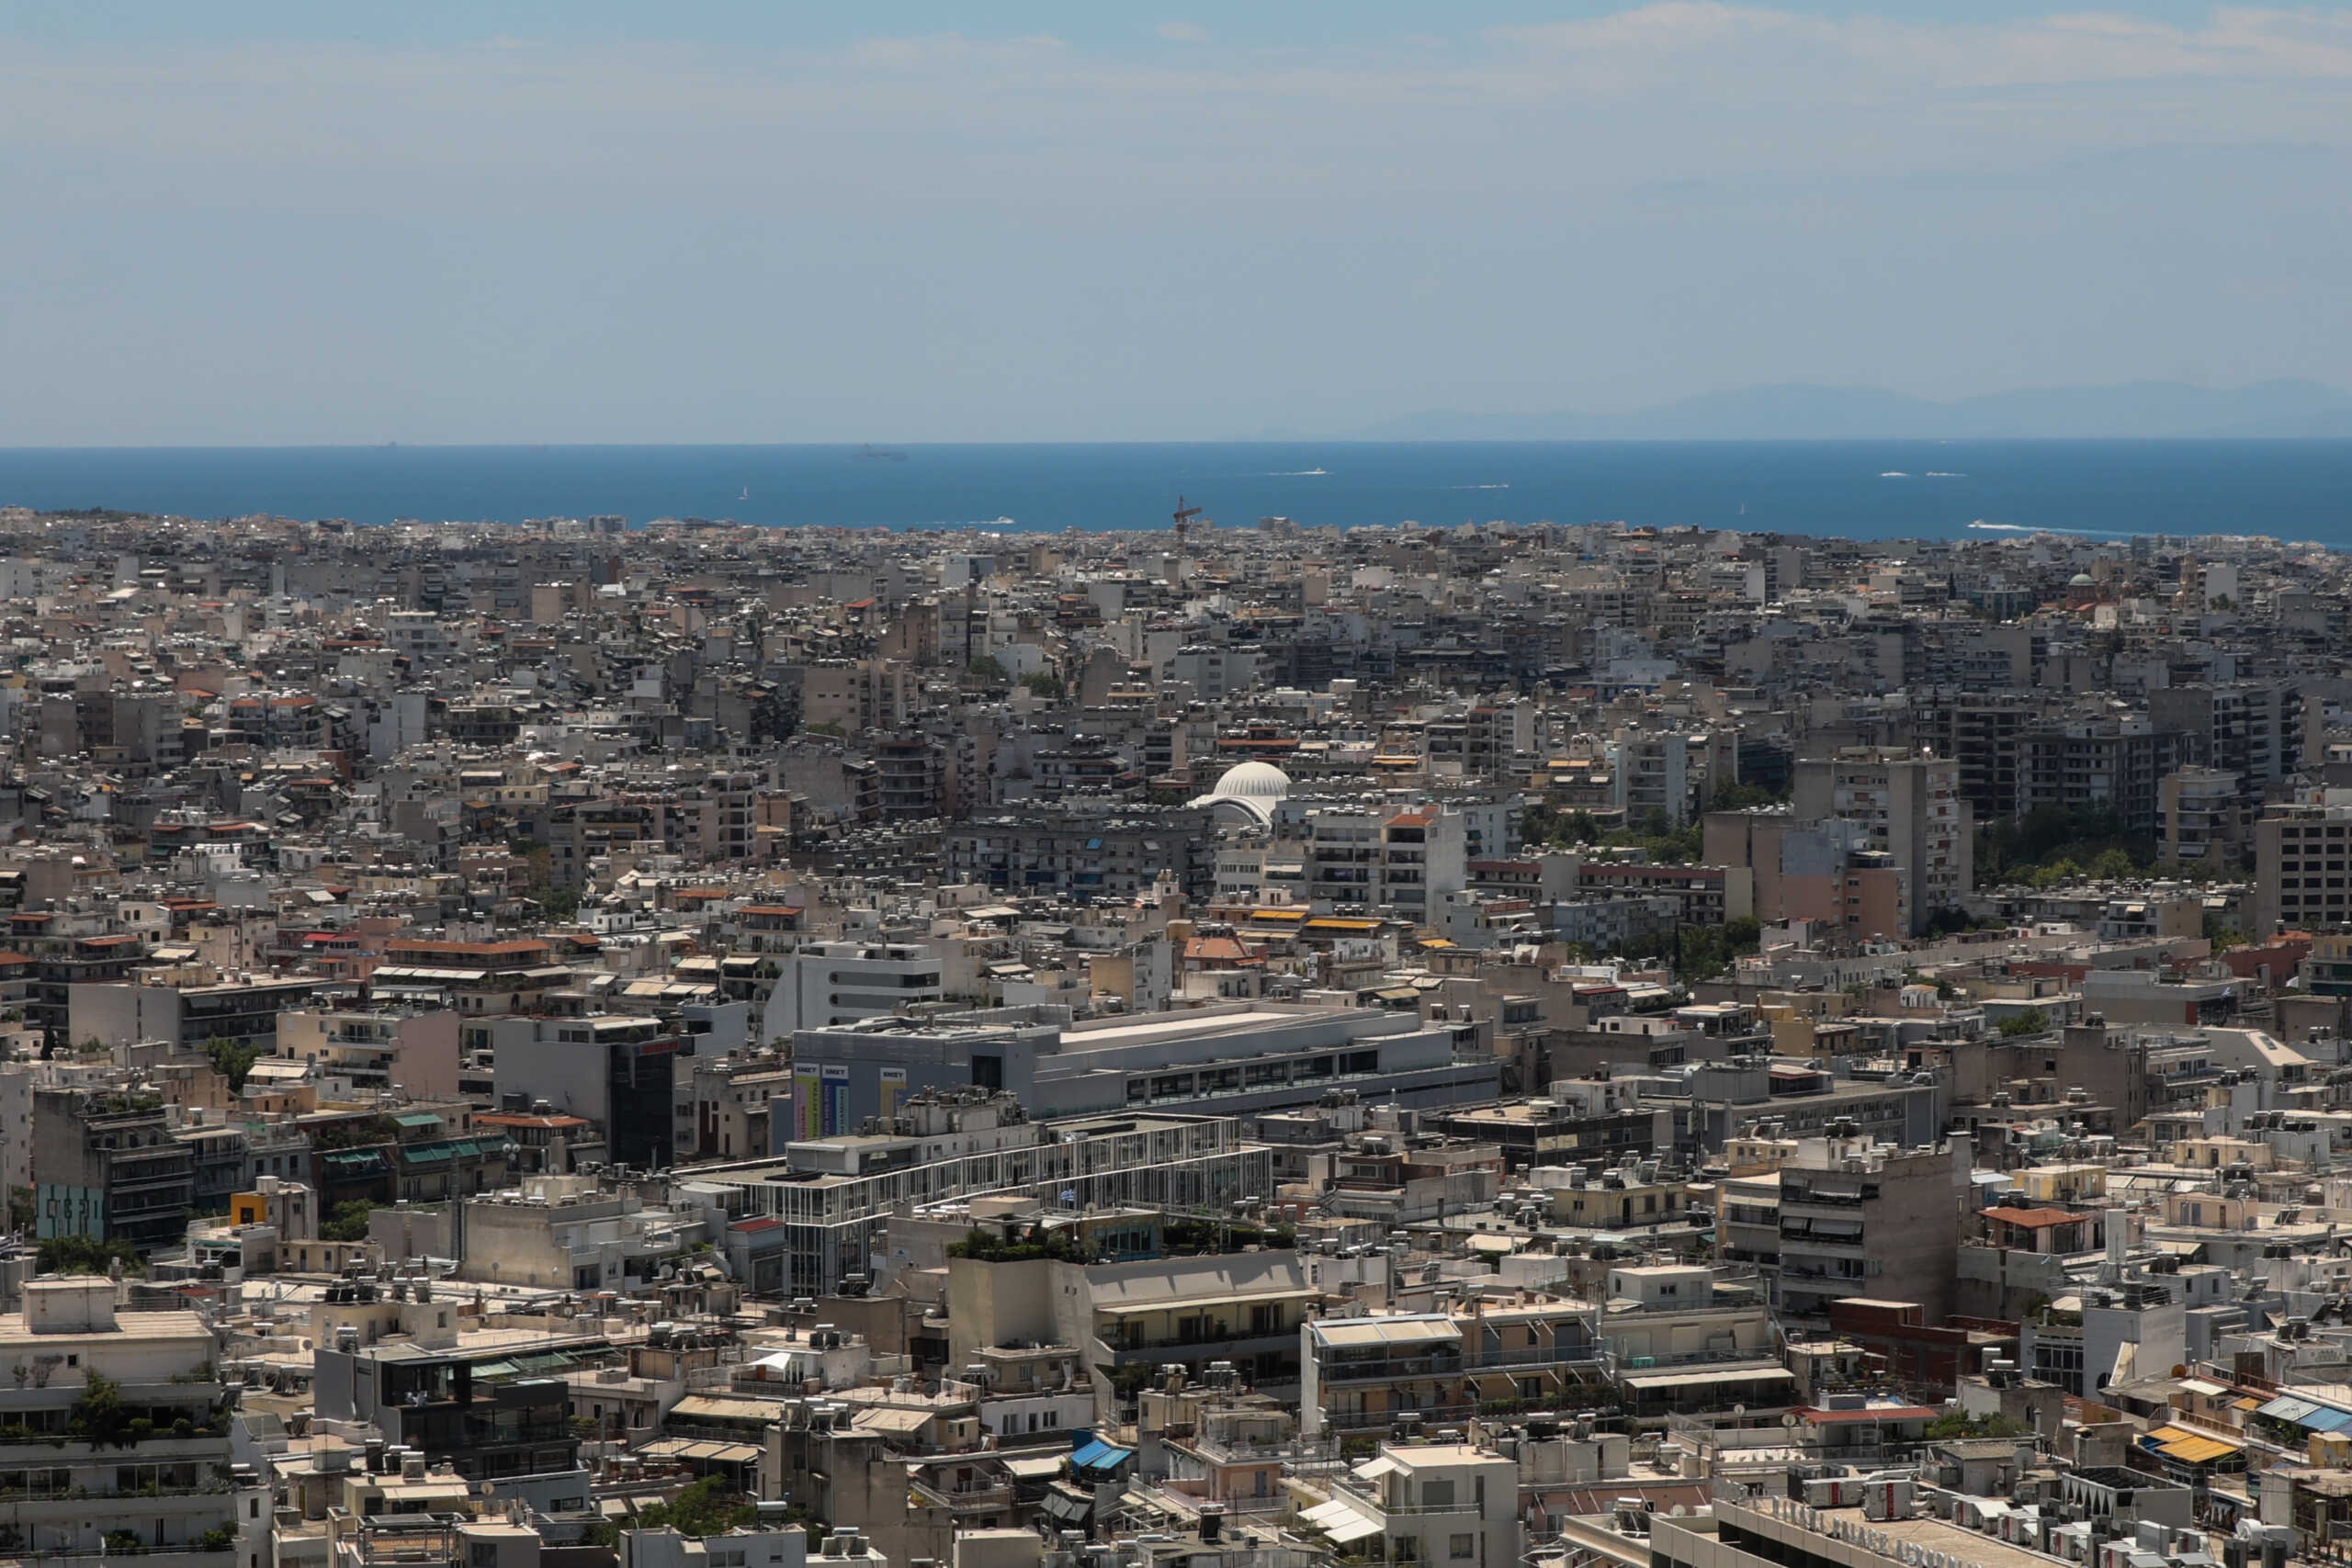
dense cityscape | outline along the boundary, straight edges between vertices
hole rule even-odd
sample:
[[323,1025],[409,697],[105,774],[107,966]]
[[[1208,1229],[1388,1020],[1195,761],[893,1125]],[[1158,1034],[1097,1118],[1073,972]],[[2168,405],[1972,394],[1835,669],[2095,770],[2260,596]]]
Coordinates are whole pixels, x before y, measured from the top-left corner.
[[385,525],[1,510],[0,1141],[12,1236],[0,1263],[0,1561],[147,1557],[156,1568],[795,1568],[810,1559],[979,1568],[2250,1568],[2339,1559],[2352,1510],[2352,744],[2348,558],[2266,538],[2025,535],[1887,542],[1603,525],[1322,527],[1214,520],[1179,503],[1172,529],[1124,533],[777,529],[677,519]]

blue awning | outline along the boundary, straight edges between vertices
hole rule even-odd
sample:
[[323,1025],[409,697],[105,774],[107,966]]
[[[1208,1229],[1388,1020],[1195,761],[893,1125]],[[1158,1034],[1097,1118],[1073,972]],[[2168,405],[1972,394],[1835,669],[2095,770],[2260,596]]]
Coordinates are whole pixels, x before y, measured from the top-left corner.
[[2310,1430],[2321,1432],[2336,1432],[2352,1427],[2352,1414],[2323,1405],[2311,1415],[2301,1418],[2300,1424]]
[[1070,1457],[1073,1467],[1079,1469],[1114,1470],[1134,1456],[1134,1450],[1114,1446],[1100,1438],[1095,1438],[1074,1450]]

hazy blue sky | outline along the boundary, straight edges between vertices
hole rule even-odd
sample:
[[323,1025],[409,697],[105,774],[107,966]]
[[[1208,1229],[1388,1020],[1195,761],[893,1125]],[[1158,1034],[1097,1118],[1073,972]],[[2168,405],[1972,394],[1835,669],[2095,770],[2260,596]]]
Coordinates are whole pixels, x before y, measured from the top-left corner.
[[2282,375],[2341,381],[2352,342],[2352,12],[2145,4],[2096,14],[1995,0],[1783,6],[1314,0],[1295,5],[604,4],[28,3],[0,3],[0,444],[1180,438],[1350,428],[1417,410],[1613,410],[1757,381],[1869,383],[1936,398],[2034,385],[2170,378],[2228,384]]

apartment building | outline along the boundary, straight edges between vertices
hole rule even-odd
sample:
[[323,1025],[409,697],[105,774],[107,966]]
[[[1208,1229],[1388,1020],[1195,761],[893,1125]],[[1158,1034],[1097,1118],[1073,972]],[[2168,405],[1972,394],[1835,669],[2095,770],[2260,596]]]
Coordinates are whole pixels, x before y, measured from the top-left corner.
[[2254,825],[2256,875],[2252,910],[2256,937],[2266,937],[2281,929],[2316,929],[2352,922],[2352,792],[2327,789],[2315,798],[2271,807]]
[[397,1089],[418,1098],[454,1098],[459,1094],[459,1018],[454,1011],[379,1009],[332,1012],[303,1007],[278,1015],[275,1055],[284,1059],[308,1063],[316,1077],[339,1085],[347,1095]]
[[1705,1266],[1655,1264],[1611,1267],[1596,1328],[1604,1367],[1629,1413],[1645,1421],[1743,1403],[1752,1410],[1778,1409],[1792,1403],[1797,1381],[1781,1360],[1780,1331],[1762,1295],[1744,1286],[1719,1285],[1713,1269]]
[[1626,732],[1612,745],[1611,757],[1616,805],[1629,822],[1638,824],[1662,815],[1671,828],[1679,829],[1689,819],[1692,792],[1691,738],[1680,732]]
[[1301,1325],[1321,1294],[1305,1261],[1295,1252],[1280,1250],[1086,1264],[1041,1259],[999,1262],[965,1258],[950,1258],[947,1311],[952,1358],[957,1365],[988,1364],[989,1351],[1056,1352],[1069,1347],[1091,1379],[1098,1414],[1107,1421],[1134,1402],[1145,1381],[1178,1365],[1197,1379],[1211,1362],[1230,1362],[1260,1390],[1292,1388],[1300,1380]]
[[1587,859],[1577,867],[1577,883],[1579,892],[1645,897],[1671,897],[1679,902],[1681,919],[1691,924],[1716,925],[1730,919],[1751,918],[1754,913],[1754,875],[1747,866],[1656,864],[1621,861]]
[[398,1330],[376,1343],[362,1344],[357,1328],[336,1328],[318,1345],[312,1385],[317,1416],[323,1420],[372,1422],[389,1445],[412,1450],[428,1463],[447,1463],[469,1482],[568,1471],[579,1464],[579,1439],[570,1421],[571,1392],[563,1372],[617,1363],[620,1358],[601,1337],[554,1336],[530,1340],[526,1357],[513,1342],[466,1346],[456,1328],[459,1303],[422,1279],[381,1308]]
[[307,1004],[320,988],[317,981],[305,978],[274,978],[243,976],[223,981],[208,979],[190,984],[105,982],[74,985],[69,995],[69,1027],[76,1042],[96,1039],[109,1046],[164,1041],[187,1050],[200,1050],[215,1037],[275,1052],[280,1011]]
[[494,1084],[502,1104],[515,1097],[526,1107],[544,1101],[553,1110],[587,1119],[604,1128],[612,1159],[646,1169],[665,1168],[675,1160],[681,1102],[690,1104],[691,1082],[681,1088],[676,1059],[695,1055],[695,1036],[677,1032],[659,1018],[611,1014],[578,1017],[503,1017],[489,1021],[488,1030],[495,1058]]
[[1969,1143],[1964,1139],[1909,1151],[1874,1143],[1847,1122],[1821,1138],[1801,1138],[1779,1171],[1777,1303],[1784,1317],[1826,1320],[1831,1302],[1855,1296],[1918,1303],[1930,1323],[1940,1323],[1951,1310],[1962,1217],[1968,1213]]
[[2240,791],[2241,775],[2225,769],[2188,766],[2165,774],[2158,783],[2159,852],[2161,859],[2187,865],[2210,865],[2234,870],[2246,848],[2245,808]]
[[[10,1439],[0,1443],[0,1551],[29,1560],[138,1557],[161,1568],[250,1568],[272,1561],[270,1488],[249,1467],[232,1464],[225,1393],[215,1371],[216,1347],[211,1331],[195,1312],[118,1312],[114,1282],[98,1277],[28,1280],[21,1311],[0,1318],[0,1354],[21,1371],[11,1396]],[[99,1409],[89,1402],[102,1382],[112,1384],[116,1402]]]
[[1229,1217],[1235,1201],[1272,1192],[1272,1151],[1244,1140],[1238,1122],[1222,1117],[1133,1115],[1080,1119],[1046,1128],[990,1114],[986,1126],[965,1132],[961,1117],[945,1117],[935,1132],[847,1136],[793,1145],[787,1160],[695,1168],[691,1184],[741,1222],[763,1217],[781,1222],[786,1290],[794,1294],[827,1294],[853,1277],[868,1279],[900,1263],[883,1239],[893,1213],[989,1194],[1019,1195],[1061,1209],[1146,1205],[1184,1215]]
[[1822,760],[1801,760],[1795,766],[1792,815],[1805,822],[1835,818],[1865,825],[1868,849],[1883,855],[1902,879],[1897,906],[1902,935],[1917,935],[1935,913],[1955,908],[1973,888],[1973,811],[1960,794],[1957,762],[1885,749],[1851,748]]
[[123,1090],[37,1087],[33,1092],[32,1163],[36,1182],[36,1235],[41,1239],[70,1235],[126,1242],[144,1251],[179,1241],[195,1201],[195,1164],[189,1145],[174,1136],[161,1097]]
[[1524,1533],[1519,1511],[1519,1465],[1516,1460],[1467,1443],[1383,1443],[1370,1460],[1341,1472],[1329,1484],[1329,1500],[1305,1511],[1305,1520],[1340,1551],[1362,1552],[1389,1563],[1460,1564],[1464,1568],[1508,1568],[1521,1560]]
[[1595,1307],[1577,1300],[1522,1294],[1432,1313],[1384,1312],[1311,1318],[1300,1325],[1300,1432],[1305,1437],[1385,1429],[1406,1418],[1434,1424],[1463,1422],[1487,1409],[1567,1400],[1580,1382],[1599,1372]]
[[1490,1100],[1500,1091],[1497,1059],[1464,1052],[1464,1028],[1381,1009],[1296,1006],[1231,1000],[1165,1014],[1072,1020],[1066,1009],[1046,1006],[947,1014],[925,1021],[882,1019],[797,1032],[792,1041],[798,1103],[821,1096],[820,1120],[797,1123],[827,1134],[847,1131],[917,1090],[973,1086],[1012,1092],[1037,1116],[1051,1118],[1131,1110],[1225,1115],[1311,1104],[1329,1089],[1349,1088],[1408,1106],[1433,1107]]
[[918,1004],[943,998],[943,961],[930,944],[842,941],[813,942],[769,959],[775,976],[769,989],[760,1035],[768,1043],[789,1039],[796,1031],[831,1028],[860,1020],[892,1016]]

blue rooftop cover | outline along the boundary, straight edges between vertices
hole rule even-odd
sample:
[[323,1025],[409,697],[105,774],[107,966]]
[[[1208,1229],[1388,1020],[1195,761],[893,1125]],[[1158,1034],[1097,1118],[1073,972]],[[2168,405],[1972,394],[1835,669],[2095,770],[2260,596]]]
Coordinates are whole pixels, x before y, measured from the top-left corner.
[[1114,1446],[1100,1438],[1095,1438],[1071,1452],[1071,1462],[1075,1468],[1112,1470],[1134,1456],[1133,1450]]

